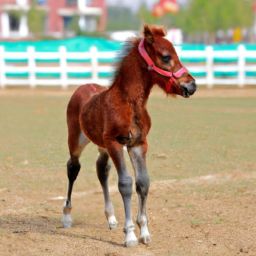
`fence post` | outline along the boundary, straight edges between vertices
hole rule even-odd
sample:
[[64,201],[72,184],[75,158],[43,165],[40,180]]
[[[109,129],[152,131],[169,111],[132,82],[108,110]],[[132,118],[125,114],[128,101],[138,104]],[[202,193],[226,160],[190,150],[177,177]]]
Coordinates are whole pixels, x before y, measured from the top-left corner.
[[245,67],[246,63],[245,54],[246,49],[244,45],[239,45],[238,48],[238,86],[242,88],[243,86],[244,88],[245,82]]
[[90,49],[91,60],[92,74],[92,78],[93,82],[97,83],[98,77],[99,79],[98,74],[98,57],[97,55],[98,51],[96,47],[94,46],[93,45]]
[[5,50],[3,46],[0,46],[0,87],[3,88],[5,87],[6,83],[5,65],[5,58],[4,54]]
[[212,88],[213,87],[214,79],[214,73],[213,69],[214,59],[214,53],[213,46],[207,46],[205,50],[206,52],[206,85],[208,88]]
[[61,85],[63,89],[66,89],[68,86],[68,80],[67,63],[67,50],[65,46],[60,46],[59,48],[60,58],[61,80]]
[[33,46],[29,46],[27,49],[28,57],[28,62],[29,78],[29,84],[31,88],[34,88],[36,85],[36,60],[35,55],[36,57],[35,48]]

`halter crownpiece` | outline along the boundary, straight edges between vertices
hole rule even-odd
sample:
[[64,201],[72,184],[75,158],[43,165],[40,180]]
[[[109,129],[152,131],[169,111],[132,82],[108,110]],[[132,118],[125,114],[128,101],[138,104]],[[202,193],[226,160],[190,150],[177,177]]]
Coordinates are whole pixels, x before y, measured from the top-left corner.
[[188,72],[186,68],[183,66],[177,71],[175,72],[167,71],[160,68],[155,65],[153,61],[150,57],[145,49],[144,44],[144,39],[141,39],[138,49],[140,54],[148,65],[148,70],[153,70],[158,73],[166,77],[170,77],[170,79],[169,81],[166,85],[166,91],[169,92],[170,92],[172,85],[177,84],[176,79],[181,77],[184,74]]

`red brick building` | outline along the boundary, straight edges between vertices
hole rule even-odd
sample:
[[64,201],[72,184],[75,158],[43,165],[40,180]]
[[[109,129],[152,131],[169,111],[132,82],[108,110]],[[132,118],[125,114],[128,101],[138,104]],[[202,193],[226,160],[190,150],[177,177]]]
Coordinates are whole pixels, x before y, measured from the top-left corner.
[[[78,25],[81,31],[89,32],[98,31],[104,31],[106,23],[107,11],[105,0],[35,0],[36,8],[39,8],[45,11],[44,34],[59,37],[71,32],[70,26],[74,21],[78,22]],[[28,12],[30,9],[32,0],[0,0],[0,38],[19,38],[32,36],[29,30],[28,21]]]

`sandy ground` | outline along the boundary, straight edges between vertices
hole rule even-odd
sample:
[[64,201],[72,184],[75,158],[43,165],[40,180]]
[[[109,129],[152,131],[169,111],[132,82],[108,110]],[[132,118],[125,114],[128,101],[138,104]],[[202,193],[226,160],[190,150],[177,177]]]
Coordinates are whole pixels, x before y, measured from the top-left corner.
[[[112,185],[111,192],[116,209],[116,215],[119,221],[119,227],[115,230],[108,230],[103,211],[102,195],[98,189],[74,193],[73,208],[74,226],[70,229],[63,229],[60,224],[62,199],[47,193],[43,194],[38,192],[18,194],[3,187],[0,191],[1,206],[0,213],[0,255],[17,255],[21,256],[36,255],[90,255],[119,256],[132,255],[136,256],[167,255],[171,256],[192,255],[198,256],[203,255],[256,255],[256,200],[256,173],[236,173],[224,175],[212,175],[183,180],[172,180],[152,182],[148,204],[149,225],[152,235],[152,241],[149,246],[141,245],[135,248],[123,248],[123,210],[120,196],[117,191],[116,186]],[[135,193],[133,199],[134,216],[137,203]]]

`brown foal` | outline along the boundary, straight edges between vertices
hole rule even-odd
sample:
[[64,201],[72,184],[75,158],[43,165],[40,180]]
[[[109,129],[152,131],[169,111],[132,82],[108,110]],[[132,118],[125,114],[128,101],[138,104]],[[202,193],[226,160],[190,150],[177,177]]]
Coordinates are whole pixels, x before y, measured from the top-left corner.
[[110,198],[108,186],[108,177],[110,168],[109,157],[111,157],[118,174],[118,187],[123,200],[125,213],[125,223],[124,230],[126,247],[137,245],[138,241],[134,232],[135,227],[132,218],[131,211],[132,179],[126,167],[123,150],[125,145],[135,171],[135,181],[139,204],[137,218],[137,223],[140,228],[140,234],[139,241],[145,244],[150,243],[150,235],[147,224],[146,203],[149,187],[149,178],[146,165],[147,138],[151,125],[150,117],[146,108],[147,101],[153,85],[157,84],[168,94],[177,94],[187,98],[196,91],[195,80],[182,65],[171,42],[164,38],[165,32],[162,27],[144,25],[143,37],[134,39],[122,60],[111,87],[107,89],[95,84],[89,84],[81,86],[76,90],[71,98],[67,108],[68,142],[70,154],[70,158],[67,164],[67,170],[69,182],[67,199],[63,211],[63,223],[65,227],[70,227],[72,223],[71,214],[71,196],[73,184],[76,179],[80,169],[79,158],[85,146],[91,141],[99,147],[99,156],[96,164],[97,174],[103,190],[105,205],[105,212],[110,229],[115,228],[117,224],[112,203]]

